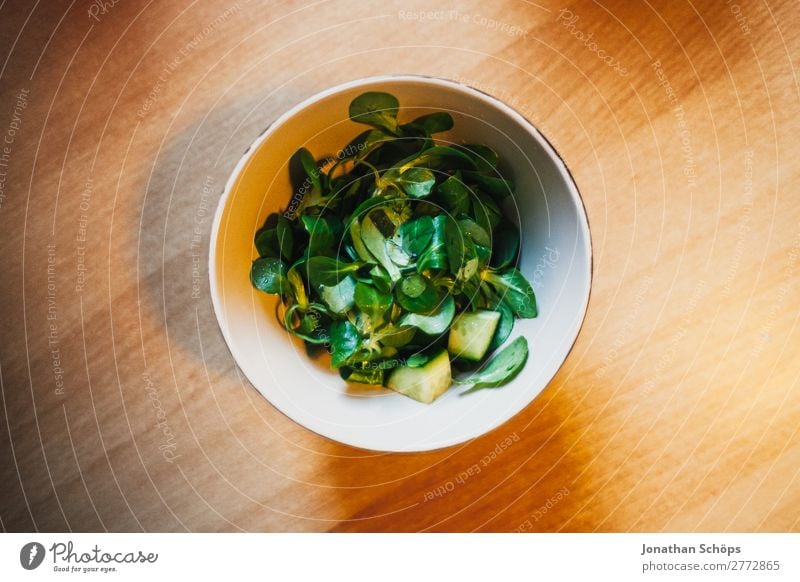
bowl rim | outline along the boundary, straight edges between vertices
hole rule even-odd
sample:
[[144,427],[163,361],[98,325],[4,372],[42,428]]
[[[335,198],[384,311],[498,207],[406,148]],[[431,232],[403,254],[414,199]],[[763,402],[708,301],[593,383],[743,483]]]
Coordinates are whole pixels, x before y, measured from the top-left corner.
[[[436,451],[468,443],[495,430],[513,419],[538,398],[561,369],[573,350],[585,322],[593,287],[594,261],[591,231],[584,201],[576,182],[560,153],[536,126],[513,107],[483,90],[461,82],[438,77],[419,74],[385,74],[354,79],[340,83],[313,94],[290,108],[276,118],[261,131],[240,157],[227,179],[213,216],[212,227],[209,238],[208,274],[210,295],[217,324],[235,364],[253,387],[271,406],[297,425],[331,442],[373,452],[400,454],[412,454]],[[554,162],[577,208],[579,217],[579,229],[585,233],[584,251],[588,258],[586,272],[588,287],[579,318],[572,331],[572,341],[553,374],[535,397],[506,418],[498,421],[479,434],[465,439],[452,439],[436,446],[411,450],[379,449],[339,439],[322,433],[293,417],[258,390],[254,381],[240,365],[233,344],[223,312],[217,279],[216,257],[222,218],[234,186],[253,155],[273,132],[302,110],[323,99],[350,89],[388,82],[420,82],[452,89],[488,100],[529,132]]]

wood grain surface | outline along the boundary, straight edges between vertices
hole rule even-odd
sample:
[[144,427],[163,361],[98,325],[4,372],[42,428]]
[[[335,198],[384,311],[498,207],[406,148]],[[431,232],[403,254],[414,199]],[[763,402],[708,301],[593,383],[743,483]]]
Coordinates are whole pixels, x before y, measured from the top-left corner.
[[[0,374],[2,385],[0,519],[4,530],[221,531],[800,531],[800,416],[798,307],[800,298],[800,91],[795,66],[800,58],[799,15],[795,1],[664,0],[444,2],[320,1],[32,2],[0,2]],[[552,140],[575,176],[587,209],[595,252],[593,290],[584,329],[562,369],[538,399],[505,425],[465,445],[425,454],[382,455],[338,445],[305,430],[274,409],[240,375],[219,333],[209,298],[206,267],[211,216],[225,181],[245,149],[273,119],[300,100],[344,80],[386,73],[417,73],[453,79],[478,87],[517,108]]]

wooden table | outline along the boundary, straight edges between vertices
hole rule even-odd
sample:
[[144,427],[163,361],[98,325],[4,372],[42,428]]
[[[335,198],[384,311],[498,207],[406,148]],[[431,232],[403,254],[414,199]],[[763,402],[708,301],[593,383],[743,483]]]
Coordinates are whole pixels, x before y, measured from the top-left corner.
[[[800,298],[800,114],[797,72],[800,17],[792,1],[742,2],[552,2],[259,2],[253,1],[32,3],[11,0],[0,7],[0,135],[2,278],[0,365],[3,402],[0,519],[5,530],[533,531],[800,530],[800,427],[798,305]],[[348,79],[391,72],[436,75],[474,85],[516,107],[552,140],[573,172],[587,206],[595,254],[593,290],[585,325],[564,367],[540,397],[513,420],[472,443],[427,454],[379,455],[328,442],[282,416],[238,372],[217,327],[209,299],[206,266],[211,216],[226,178],[246,147],[279,114],[313,93]]]

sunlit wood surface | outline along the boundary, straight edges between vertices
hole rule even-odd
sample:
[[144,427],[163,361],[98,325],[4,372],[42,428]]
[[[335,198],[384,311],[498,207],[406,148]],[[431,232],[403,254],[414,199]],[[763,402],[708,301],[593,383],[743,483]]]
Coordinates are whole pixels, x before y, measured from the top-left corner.
[[[0,277],[0,371],[3,403],[0,519],[5,530],[288,531],[511,531],[800,530],[800,418],[798,306],[800,302],[800,88],[795,67],[800,57],[800,15],[793,1],[607,2],[255,2],[11,2],[0,6]],[[224,182],[247,145],[279,114],[313,93],[348,79],[391,72],[436,75],[473,85],[513,105],[542,130],[563,155],[585,199],[594,245],[594,281],[588,314],[575,348],[549,387],[516,418],[474,442],[429,454],[379,455],[327,442],[274,410],[239,374],[218,330],[210,303],[206,267],[211,216]]]

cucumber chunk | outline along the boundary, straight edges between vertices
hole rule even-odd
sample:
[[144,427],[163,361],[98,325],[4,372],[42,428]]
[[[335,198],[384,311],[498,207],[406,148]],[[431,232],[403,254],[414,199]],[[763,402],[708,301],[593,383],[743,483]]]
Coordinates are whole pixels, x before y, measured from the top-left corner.
[[457,357],[472,361],[480,361],[485,355],[496,331],[501,314],[497,311],[479,310],[474,312],[466,312],[459,315],[454,319],[450,330],[448,342],[448,351],[453,357]]
[[426,404],[431,403],[448,389],[451,384],[451,369],[449,357],[447,351],[443,350],[423,366],[414,368],[403,366],[396,368],[390,375],[386,385],[391,389]]

